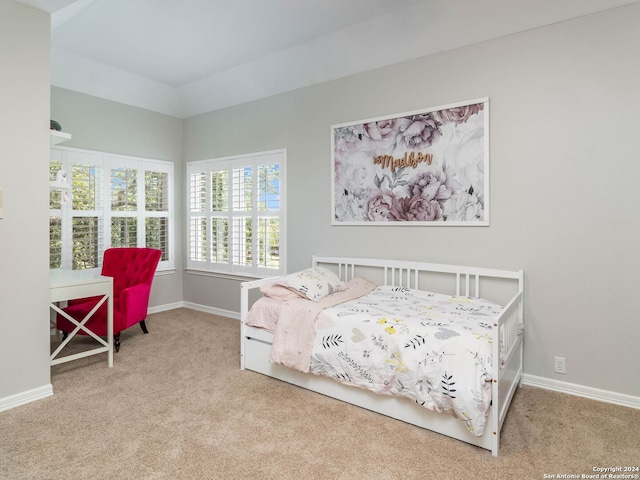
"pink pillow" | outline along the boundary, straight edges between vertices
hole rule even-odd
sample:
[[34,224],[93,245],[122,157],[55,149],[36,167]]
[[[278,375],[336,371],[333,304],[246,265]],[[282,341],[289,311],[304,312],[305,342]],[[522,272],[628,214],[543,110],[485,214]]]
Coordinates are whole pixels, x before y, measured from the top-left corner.
[[294,298],[300,298],[301,296],[297,293],[284,286],[276,284],[272,284],[266,285],[260,287],[261,293],[266,296],[271,298],[280,299],[284,300]]

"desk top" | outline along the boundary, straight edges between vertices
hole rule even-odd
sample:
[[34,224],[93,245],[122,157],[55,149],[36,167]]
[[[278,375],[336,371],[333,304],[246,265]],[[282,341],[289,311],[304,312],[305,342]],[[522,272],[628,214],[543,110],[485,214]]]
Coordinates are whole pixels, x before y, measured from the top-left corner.
[[103,276],[95,270],[79,270],[57,269],[50,269],[50,288],[67,287],[77,285],[85,285],[97,283],[109,282],[113,279],[110,277]]

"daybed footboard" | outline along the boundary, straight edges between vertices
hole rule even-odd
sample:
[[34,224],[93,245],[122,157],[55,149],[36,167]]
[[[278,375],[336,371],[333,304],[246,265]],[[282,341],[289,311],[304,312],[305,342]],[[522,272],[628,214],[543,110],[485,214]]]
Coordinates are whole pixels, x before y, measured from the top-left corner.
[[[506,305],[495,322],[492,334],[493,358],[502,360],[493,362],[492,402],[484,435],[477,437],[468,432],[463,422],[451,415],[435,413],[405,398],[381,395],[344,385],[330,378],[304,373],[268,362],[274,335],[265,330],[248,326],[245,322],[250,306],[259,296],[259,287],[272,283],[276,279],[266,279],[244,282],[241,287],[241,368],[258,372],[347,402],[466,442],[492,451],[493,456],[498,456],[500,433],[510,402],[522,379],[523,345],[523,271],[506,271],[421,263],[349,258],[313,257],[313,266],[321,265],[334,271],[345,281],[361,275],[380,285],[395,285],[450,294],[480,297],[481,286],[483,299],[495,293],[498,303]],[[452,286],[451,277],[456,282]],[[504,293],[505,287],[509,293]]]
[[497,343],[495,337],[493,345],[494,350],[493,359],[501,358],[502,362],[496,362],[497,368],[493,375],[491,417],[488,424],[491,428],[491,434],[494,438],[491,449],[494,456],[498,456],[500,440],[500,432],[508,410],[509,405],[517,387],[521,385],[523,369],[523,326],[522,322],[523,304],[523,292],[520,290],[504,309],[495,324],[494,335],[498,336]]

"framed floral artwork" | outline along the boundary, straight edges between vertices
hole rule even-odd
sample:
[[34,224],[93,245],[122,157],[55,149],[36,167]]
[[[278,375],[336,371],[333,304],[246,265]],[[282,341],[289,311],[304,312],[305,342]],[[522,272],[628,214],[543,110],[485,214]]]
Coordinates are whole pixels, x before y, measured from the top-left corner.
[[489,104],[488,97],[434,108],[332,126],[332,225],[489,226],[488,181],[489,143]]

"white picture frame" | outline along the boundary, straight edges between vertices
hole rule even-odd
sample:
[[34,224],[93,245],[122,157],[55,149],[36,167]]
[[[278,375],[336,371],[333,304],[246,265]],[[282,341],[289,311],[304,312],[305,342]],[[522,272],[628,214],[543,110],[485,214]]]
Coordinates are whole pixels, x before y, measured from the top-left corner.
[[398,114],[339,124],[331,126],[332,200],[332,225],[489,226],[489,98],[472,100]]

